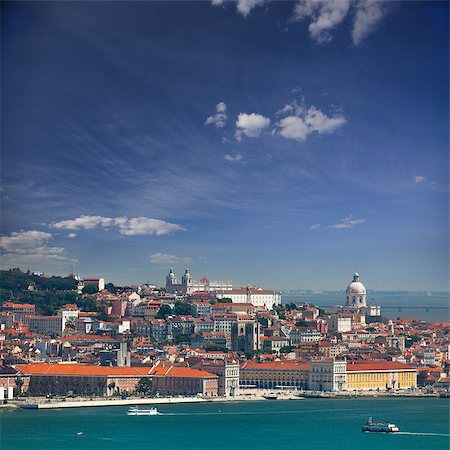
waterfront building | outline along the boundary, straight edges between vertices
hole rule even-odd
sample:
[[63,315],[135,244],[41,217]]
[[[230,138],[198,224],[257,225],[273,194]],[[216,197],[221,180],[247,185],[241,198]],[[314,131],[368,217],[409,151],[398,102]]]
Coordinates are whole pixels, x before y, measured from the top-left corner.
[[308,389],[320,391],[341,391],[346,390],[346,361],[339,361],[335,359],[323,359],[319,360],[311,360],[310,365]]
[[283,388],[290,387],[294,389],[306,389],[308,384],[309,362],[289,361],[265,362],[260,363],[252,361],[247,361],[242,364],[240,368],[240,383],[242,388],[253,387],[269,389],[276,388]]
[[417,369],[408,366],[399,362],[387,361],[347,361],[346,372],[346,389],[350,391],[355,390],[363,390],[408,389],[417,387]]
[[233,397],[238,394],[239,386],[239,365],[235,360],[217,359],[200,359],[197,363],[193,357],[186,360],[188,361],[190,367],[218,375],[218,396]]
[[130,393],[135,391],[140,379],[144,377],[153,379],[153,390],[162,394],[178,395],[183,394],[211,396],[218,396],[218,379],[217,375],[193,369],[180,367],[156,365],[149,367],[106,367],[76,364],[65,364],[32,363],[16,366],[24,381],[24,391],[28,391],[32,395],[45,395],[50,394],[65,395],[69,394],[80,395],[90,395],[109,396],[120,393],[126,392]]
[[218,388],[218,376],[214,374],[201,370],[182,367],[169,367],[157,366],[153,371],[153,391],[163,395],[199,395],[207,397],[214,397],[219,395]]

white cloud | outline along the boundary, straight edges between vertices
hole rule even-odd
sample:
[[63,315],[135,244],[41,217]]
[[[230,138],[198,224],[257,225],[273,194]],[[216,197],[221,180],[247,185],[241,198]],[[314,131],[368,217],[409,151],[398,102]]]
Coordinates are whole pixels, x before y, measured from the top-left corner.
[[90,216],[82,215],[79,218],[57,222],[52,224],[52,228],[73,230],[80,229],[91,229],[100,226],[103,228],[108,228],[114,226],[119,229],[120,234],[129,236],[134,235],[164,235],[179,231],[186,230],[181,225],[170,223],[162,220],[144,217],[138,217],[134,218],[120,217],[112,218],[100,216]]
[[92,229],[98,226],[104,227],[105,228],[114,225],[114,219],[109,217],[97,216],[82,215],[75,219],[62,221],[54,223],[51,227],[58,229]]
[[358,45],[371,33],[375,30],[379,22],[388,12],[387,2],[383,0],[300,0],[294,7],[292,20],[297,21],[310,20],[308,30],[312,39],[319,44],[331,41],[333,37],[331,32],[344,21],[347,16],[353,15],[352,38],[354,44]]
[[184,265],[191,264],[193,260],[189,257],[181,257],[173,255],[162,253],[157,253],[149,255],[151,263],[166,267],[171,266]]
[[337,229],[351,229],[358,225],[366,223],[366,219],[356,219],[352,216],[354,215],[350,215],[346,217],[339,223],[331,225],[329,225],[328,228]]
[[170,234],[177,231],[183,231],[185,230],[182,226],[157,219],[148,218],[144,217],[139,217],[137,218],[132,218],[127,221],[123,224],[119,225],[119,232],[124,235],[130,236],[131,235],[150,235],[154,234],[158,236],[163,235]]
[[213,125],[217,128],[221,128],[225,126],[226,125],[227,117],[227,107],[225,103],[223,102],[219,102],[216,106],[216,114],[207,118],[205,122],[205,125]]
[[2,251],[1,262],[2,267],[36,267],[51,266],[55,264],[67,264],[77,262],[77,260],[71,259],[64,256],[65,249],[60,247],[52,247],[47,244],[52,237],[50,233],[33,230],[27,231],[13,232],[8,236],[0,236],[0,250]]
[[415,176],[415,181],[416,183],[420,183],[424,182],[426,178],[423,176]]
[[279,133],[284,137],[288,139],[300,140],[304,140],[310,134],[310,130],[303,119],[299,117],[295,116],[289,116],[282,119],[276,124],[280,129]]
[[293,16],[293,20],[297,21],[301,21],[310,17],[311,20],[308,28],[311,38],[318,43],[329,42],[332,38],[331,31],[335,28],[344,20],[348,13],[351,4],[350,0],[339,0],[335,1],[325,0],[301,0],[294,6]]
[[[263,4],[265,0],[235,0],[237,10],[243,17],[247,17],[247,16],[251,11],[253,9],[257,6]],[[212,0],[211,2],[213,6],[219,6],[227,3],[231,3],[230,1],[226,0]]]
[[352,37],[354,45],[359,45],[369,34],[373,32],[380,21],[387,13],[386,3],[379,0],[359,0],[357,3],[352,32]]
[[236,132],[236,139],[240,140],[243,133],[248,137],[258,137],[264,129],[270,125],[270,119],[259,114],[254,113],[248,114],[244,113],[240,113],[236,121],[236,126],[238,129]]
[[237,11],[244,17],[246,17],[250,12],[253,9],[257,6],[263,4],[265,0],[237,0]]
[[282,136],[288,139],[301,140],[305,140],[311,133],[316,132],[320,134],[332,133],[346,123],[346,119],[341,115],[336,115],[332,117],[327,116],[314,106],[309,107],[307,110],[298,106],[295,103],[287,105],[276,114],[291,113],[295,115],[290,115],[280,120],[276,125],[279,129],[278,133]]
[[317,224],[312,225],[308,228],[311,230],[314,230],[319,229],[321,225],[317,223]]
[[77,234],[75,233],[70,233],[66,236],[69,238],[73,238],[77,237]]
[[237,162],[242,161],[243,158],[241,154],[236,154],[235,156],[229,155],[231,154],[226,154],[224,158],[226,161],[231,162]]

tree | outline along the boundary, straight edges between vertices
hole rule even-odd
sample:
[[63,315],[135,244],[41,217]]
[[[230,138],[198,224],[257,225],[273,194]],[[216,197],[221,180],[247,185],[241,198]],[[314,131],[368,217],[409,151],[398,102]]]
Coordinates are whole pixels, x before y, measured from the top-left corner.
[[13,391],[14,391],[13,395],[16,396],[22,394],[22,387],[24,383],[23,379],[20,377],[16,377],[15,380],[15,384],[16,386]]
[[82,291],[85,294],[95,294],[98,292],[98,288],[96,284],[89,284],[85,285]]
[[148,395],[152,393],[153,389],[153,382],[151,378],[147,377],[142,377],[139,381],[136,388],[136,392],[137,392],[144,395]]
[[114,390],[116,386],[115,382],[110,382],[112,383],[109,383],[107,387],[108,387],[108,389],[112,392],[113,396],[115,392],[114,391]]
[[218,303],[232,303],[232,299],[228,298],[224,297],[226,298],[221,298],[217,299]]
[[175,315],[190,315],[191,313],[191,306],[189,303],[179,302],[179,301],[175,303],[175,306],[174,311]]
[[117,293],[117,289],[113,283],[108,283],[105,285],[105,289],[109,292],[113,294],[115,294]]
[[168,316],[173,314],[172,308],[168,305],[167,304],[163,304],[160,308],[156,316],[157,319],[166,319]]

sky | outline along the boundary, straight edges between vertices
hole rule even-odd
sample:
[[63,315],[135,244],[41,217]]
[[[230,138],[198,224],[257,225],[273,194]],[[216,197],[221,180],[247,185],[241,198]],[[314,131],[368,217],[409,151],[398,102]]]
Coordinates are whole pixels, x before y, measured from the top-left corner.
[[151,282],[162,285],[171,266],[180,278],[187,266],[193,278],[232,281],[236,286],[252,284],[269,289],[345,289],[356,269],[368,289],[437,291],[449,289],[449,47],[448,2],[354,0],[281,2],[254,0],[192,2],[2,2],[1,30],[1,267],[65,275],[73,270],[86,277],[99,275],[116,284]]

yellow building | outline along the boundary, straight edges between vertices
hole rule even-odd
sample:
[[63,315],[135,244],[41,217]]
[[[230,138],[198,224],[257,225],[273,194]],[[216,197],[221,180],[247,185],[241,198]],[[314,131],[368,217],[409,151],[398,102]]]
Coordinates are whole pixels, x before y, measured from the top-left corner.
[[347,361],[346,376],[346,384],[345,388],[347,391],[358,390],[373,390],[400,389],[417,388],[417,370],[399,362],[387,361]]
[[277,387],[280,388],[286,387],[299,388],[306,388],[308,383],[308,377],[310,366],[309,362],[287,361],[263,362],[261,363],[250,361],[243,363],[240,369],[240,384],[242,388],[249,387],[267,388],[269,389]]

